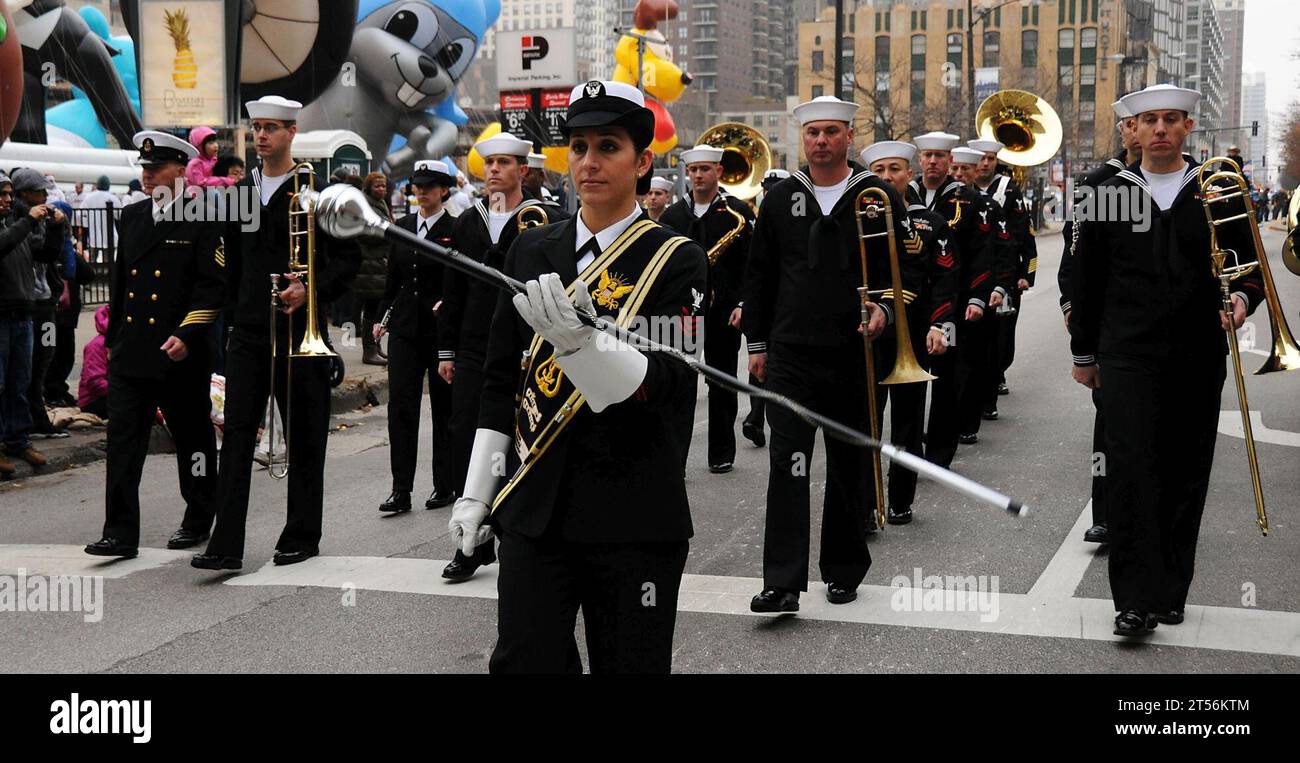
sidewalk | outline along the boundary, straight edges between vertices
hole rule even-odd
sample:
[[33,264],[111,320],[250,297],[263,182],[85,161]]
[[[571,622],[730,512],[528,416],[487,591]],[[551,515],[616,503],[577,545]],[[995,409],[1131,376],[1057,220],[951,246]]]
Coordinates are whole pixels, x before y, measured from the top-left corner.
[[[361,364],[362,346],[358,337],[347,347],[341,329],[330,327],[331,340],[344,361],[346,369],[344,382],[332,391],[331,414],[347,412],[368,404],[377,405],[386,403],[388,398],[388,377],[385,367]],[[0,485],[11,484],[36,474],[48,474],[104,459],[106,455],[106,429],[101,426],[87,429],[70,430],[70,437],[61,439],[32,439],[33,445],[46,456],[49,463],[40,469],[35,469],[23,461],[10,457],[18,470],[9,480],[0,480]],[[68,383],[75,398],[80,377],[82,348],[94,337],[94,311],[98,305],[83,311],[77,330],[77,358],[73,371],[69,374]],[[175,451],[170,439],[159,427],[155,427],[150,441],[150,453],[167,453]]]

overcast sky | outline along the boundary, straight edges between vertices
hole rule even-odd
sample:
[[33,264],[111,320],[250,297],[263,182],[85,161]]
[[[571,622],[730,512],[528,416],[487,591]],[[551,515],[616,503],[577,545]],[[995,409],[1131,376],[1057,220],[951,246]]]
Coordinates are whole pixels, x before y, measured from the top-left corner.
[[1243,59],[1243,71],[1261,71],[1267,74],[1267,102],[1271,119],[1271,138],[1275,140],[1281,134],[1278,120],[1291,102],[1300,100],[1300,3],[1295,0],[1246,0],[1246,8]]

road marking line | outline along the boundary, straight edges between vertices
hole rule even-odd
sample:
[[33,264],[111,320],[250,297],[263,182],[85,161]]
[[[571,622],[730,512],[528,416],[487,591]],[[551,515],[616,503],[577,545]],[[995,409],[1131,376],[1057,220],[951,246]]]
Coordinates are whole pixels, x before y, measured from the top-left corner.
[[28,576],[101,576],[107,578],[119,578],[138,572],[162,566],[193,555],[193,551],[178,551],[140,547],[137,558],[127,559],[87,555],[82,546],[33,544],[29,545],[0,545],[0,574],[17,574],[18,570],[25,569]]
[[[1300,433],[1270,429],[1263,423],[1261,412],[1257,410],[1250,410],[1249,415],[1253,435],[1256,442],[1294,447],[1300,447]],[[1244,431],[1239,410],[1221,410],[1218,425],[1218,433],[1244,440]]]
[[1083,534],[1091,525],[1092,501],[1089,500],[1049,563],[1026,595],[1036,602],[1046,602],[1072,598],[1094,556],[1096,544],[1089,544],[1081,540]]

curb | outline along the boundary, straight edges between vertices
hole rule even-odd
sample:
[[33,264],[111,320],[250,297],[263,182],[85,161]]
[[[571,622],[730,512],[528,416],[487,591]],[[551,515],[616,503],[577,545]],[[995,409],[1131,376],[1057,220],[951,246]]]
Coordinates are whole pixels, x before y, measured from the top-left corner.
[[[82,430],[88,434],[74,431],[71,437],[85,440],[75,445],[51,450],[47,454],[48,463],[38,470],[22,460],[10,457],[17,471],[7,479],[0,479],[0,490],[7,486],[18,487],[20,482],[36,476],[44,476],[104,460],[107,455],[107,438],[105,430]],[[388,403],[388,374],[377,374],[372,377],[359,377],[347,379],[338,387],[331,391],[331,415],[346,413],[368,404],[374,406]],[[174,443],[162,428],[156,426],[151,430],[149,455],[175,453]],[[41,445],[57,442],[52,440],[32,440],[38,450],[46,450]]]

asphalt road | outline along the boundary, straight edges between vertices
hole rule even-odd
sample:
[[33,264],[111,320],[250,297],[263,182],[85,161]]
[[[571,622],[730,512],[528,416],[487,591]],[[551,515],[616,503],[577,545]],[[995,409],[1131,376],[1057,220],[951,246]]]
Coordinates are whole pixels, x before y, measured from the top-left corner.
[[[735,472],[713,476],[706,471],[703,389],[687,476],[695,525],[675,643],[675,670],[686,672],[1215,672],[1300,672],[1300,525],[1295,516],[1300,503],[1300,373],[1247,377],[1251,409],[1262,412],[1259,453],[1274,532],[1265,539],[1256,531],[1243,440],[1231,433],[1239,409],[1231,382],[1224,389],[1221,432],[1186,624],[1161,627],[1146,644],[1120,644],[1112,635],[1104,550],[1082,542],[1089,483],[1092,411],[1089,395],[1069,378],[1069,355],[1054,282],[1062,239],[1040,239],[1039,283],[1024,299],[1017,352],[999,422],[985,422],[977,445],[962,447],[952,468],[1031,504],[1031,514],[1022,520],[922,482],[912,525],[889,528],[870,540],[874,563],[858,601],[838,608],[825,603],[813,553],[812,585],[798,617],[750,616],[747,601],[760,587],[767,453],[742,439]],[[142,489],[142,555],[134,561],[104,562],[81,553],[80,546],[98,539],[103,517],[103,463],[0,487],[0,577],[18,575],[103,575],[102,619],[89,623],[82,612],[0,612],[1,672],[465,672],[485,672],[495,636],[494,567],[460,587],[444,584],[437,575],[452,550],[446,527],[450,509],[384,517],[375,510],[389,489],[386,407],[339,417],[329,448],[322,557],[289,568],[271,568],[269,559],[284,517],[285,485],[255,471],[244,574],[220,575],[189,568],[189,553],[163,550],[180,517],[172,457],[150,456]],[[928,604],[912,581],[929,576],[975,577],[990,595]],[[1283,269],[1275,253],[1275,273],[1293,326],[1299,327],[1300,281]],[[818,521],[823,462],[820,445],[813,460],[814,524]],[[1263,311],[1252,318],[1261,346],[1270,334]],[[417,501],[428,495],[430,476],[417,478]],[[1266,247],[1277,253],[1281,234],[1266,230]],[[1252,371],[1264,357],[1248,351],[1245,362]]]

